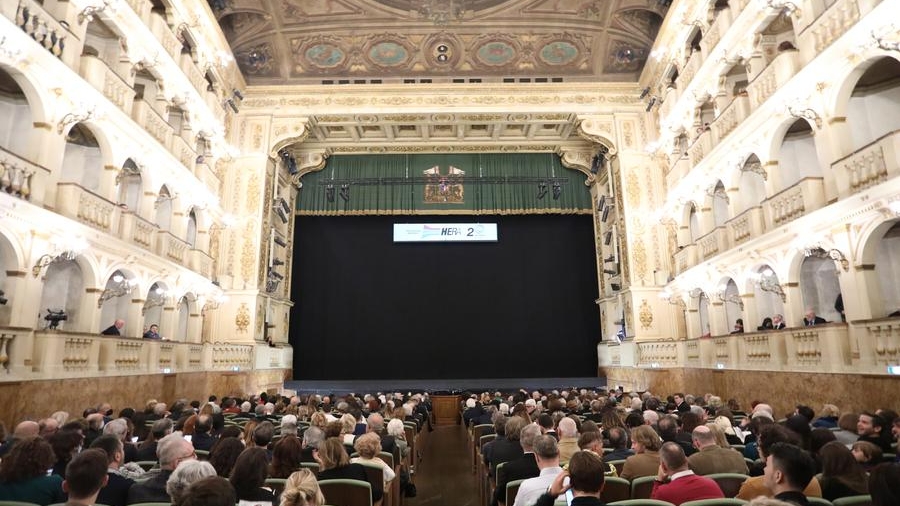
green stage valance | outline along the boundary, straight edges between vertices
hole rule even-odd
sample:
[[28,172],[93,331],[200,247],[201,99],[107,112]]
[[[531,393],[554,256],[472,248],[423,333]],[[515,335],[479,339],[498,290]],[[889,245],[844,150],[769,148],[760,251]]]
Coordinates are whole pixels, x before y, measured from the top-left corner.
[[329,158],[324,169],[304,175],[297,201],[297,213],[302,215],[469,214],[582,214],[591,212],[590,192],[583,173],[563,167],[557,155],[550,153],[491,153],[487,154],[432,154],[338,155]]

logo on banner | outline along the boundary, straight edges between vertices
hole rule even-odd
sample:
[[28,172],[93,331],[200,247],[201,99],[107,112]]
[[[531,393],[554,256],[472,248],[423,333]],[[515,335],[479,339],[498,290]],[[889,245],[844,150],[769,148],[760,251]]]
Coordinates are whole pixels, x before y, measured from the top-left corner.
[[435,166],[422,172],[426,179],[424,191],[424,203],[447,203],[460,204],[464,202],[464,189],[462,178],[465,174],[463,170],[450,166],[446,174],[442,173],[440,166]]

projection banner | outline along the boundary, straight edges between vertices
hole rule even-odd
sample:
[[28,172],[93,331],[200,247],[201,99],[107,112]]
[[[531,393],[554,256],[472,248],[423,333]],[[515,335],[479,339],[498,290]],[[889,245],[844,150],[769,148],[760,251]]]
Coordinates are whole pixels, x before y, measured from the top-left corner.
[[405,224],[394,224],[393,237],[394,242],[496,242],[498,238],[498,228],[496,223],[444,223],[422,224],[409,223]]

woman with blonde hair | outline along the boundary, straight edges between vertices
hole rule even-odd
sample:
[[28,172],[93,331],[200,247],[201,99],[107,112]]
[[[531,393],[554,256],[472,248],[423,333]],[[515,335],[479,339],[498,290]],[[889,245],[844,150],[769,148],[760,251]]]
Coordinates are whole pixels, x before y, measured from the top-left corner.
[[325,499],[319,487],[315,474],[308,469],[304,468],[292,473],[287,479],[283,490],[280,497],[280,502],[279,506],[321,506],[325,504]]
[[241,440],[244,443],[245,447],[250,447],[255,446],[254,441],[253,435],[258,423],[256,420],[250,420],[244,425]]
[[325,414],[321,411],[317,411],[312,413],[310,417],[310,426],[314,426],[319,428],[325,430],[328,423],[328,420]]
[[353,415],[346,413],[339,419],[341,427],[340,436],[344,445],[354,445],[355,436],[354,432],[356,427],[356,419]]
[[359,437],[354,444],[354,448],[360,455],[351,459],[351,463],[363,463],[376,465],[382,467],[383,471],[383,479],[386,489],[391,480],[395,478],[395,471],[378,456],[381,449],[381,440],[379,436],[373,432],[369,432]]

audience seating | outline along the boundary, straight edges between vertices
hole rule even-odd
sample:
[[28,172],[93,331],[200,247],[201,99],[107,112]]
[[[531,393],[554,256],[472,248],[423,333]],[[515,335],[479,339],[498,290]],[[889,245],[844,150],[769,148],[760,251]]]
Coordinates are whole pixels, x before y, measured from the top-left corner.
[[649,499],[651,495],[656,475],[650,476],[637,477],[631,481],[631,499]]
[[671,502],[657,500],[651,499],[628,499],[630,500],[619,501],[612,503],[608,503],[607,506],[674,506]]
[[749,504],[749,502],[740,499],[730,498],[718,498],[716,499],[707,499],[694,501],[690,501],[682,503],[681,506],[737,506]]
[[517,479],[519,480],[514,480],[507,483],[505,494],[505,505],[510,506],[514,504],[519,488],[524,479]]
[[604,487],[601,493],[601,502],[608,504],[617,501],[626,500],[631,498],[631,484],[629,481],[622,478],[614,477],[606,477],[604,481]]
[[26,502],[12,501],[0,501],[0,506],[40,506],[40,505],[33,503]]
[[842,497],[844,498],[835,499],[832,503],[835,506],[872,506],[872,500],[870,495],[857,495],[859,496]]
[[713,474],[706,475],[706,477],[716,481],[726,498],[735,498],[741,486],[749,477],[748,475],[733,473],[715,473]]
[[136,461],[135,463],[141,467],[144,471],[148,471],[157,466],[159,462],[155,461]]
[[813,505],[824,506],[833,506],[831,501],[820,497],[807,497],[808,502]]
[[346,479],[335,479],[331,480],[322,480],[318,481],[319,487],[326,499],[331,504],[342,506],[372,506],[371,493],[371,485],[366,481]]
[[265,486],[273,490],[277,498],[280,495],[284,488],[287,480],[279,478],[267,478],[265,481]]
[[359,462],[365,469],[369,482],[375,491],[381,492],[382,498],[381,500],[375,502],[373,506],[387,505],[391,504],[388,496],[388,492],[384,488],[384,468],[379,464],[367,462]]
[[209,459],[209,451],[205,450],[196,450],[195,448],[195,454],[197,455],[197,459],[199,460],[203,460],[205,461]]
[[625,462],[624,458],[620,460],[612,460],[607,463],[614,465],[613,466],[615,467],[617,476],[621,476],[622,471],[624,467]]

